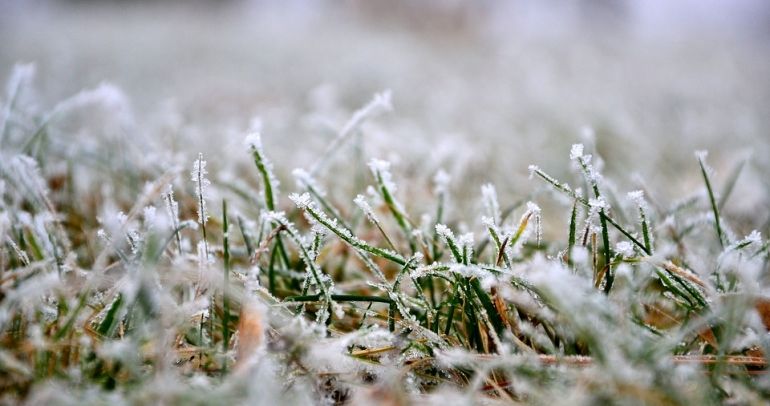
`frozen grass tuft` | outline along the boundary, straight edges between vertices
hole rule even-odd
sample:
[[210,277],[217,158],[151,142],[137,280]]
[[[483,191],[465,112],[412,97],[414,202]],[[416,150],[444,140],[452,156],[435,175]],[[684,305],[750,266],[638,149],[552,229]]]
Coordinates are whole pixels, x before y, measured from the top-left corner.
[[[175,403],[352,404],[378,398],[400,403],[446,403],[449,398],[472,404],[522,403],[736,404],[766,401],[770,393],[766,358],[770,320],[767,226],[756,219],[734,219],[717,190],[722,181],[701,155],[680,175],[703,178],[692,190],[679,190],[672,196],[646,188],[623,193],[614,173],[604,174],[593,131],[585,136],[587,144],[557,146],[558,157],[533,157],[551,173],[572,174],[565,182],[530,164],[531,189],[513,196],[490,183],[471,185],[455,167],[453,189],[472,193],[477,210],[465,212],[453,206],[449,174],[430,165],[396,165],[369,156],[390,156],[389,150],[356,136],[364,123],[392,109],[390,92],[381,93],[352,114],[324,151],[313,151],[315,164],[292,170],[297,187],[281,200],[279,176],[292,168],[277,159],[274,166],[262,141],[262,121],[254,120],[245,137],[246,150],[219,156],[182,150],[180,162],[193,162],[189,178],[175,165],[155,166],[133,154],[107,184],[99,169],[72,156],[29,154],[27,146],[43,126],[54,130],[58,124],[50,118],[94,102],[123,107],[128,103],[116,87],[83,93],[35,116],[38,127],[14,127],[13,137],[3,138],[0,172],[0,383],[3,402],[124,403]],[[2,124],[19,122],[22,111],[12,103],[16,90],[30,80],[32,68],[22,67],[13,72],[3,106]],[[323,164],[344,151],[351,154],[347,172]],[[76,178],[74,166],[82,166],[100,176]],[[69,182],[86,182],[90,193],[78,193]],[[358,143],[353,153],[342,147],[348,141]]]

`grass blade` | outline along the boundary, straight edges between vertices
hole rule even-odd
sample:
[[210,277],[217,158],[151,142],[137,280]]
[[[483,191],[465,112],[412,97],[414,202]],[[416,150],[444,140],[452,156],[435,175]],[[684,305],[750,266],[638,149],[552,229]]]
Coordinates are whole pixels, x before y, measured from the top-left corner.
[[709,179],[707,167],[705,161],[707,154],[705,151],[701,151],[696,154],[706,187],[715,222],[715,227],[718,239],[721,247],[724,248],[725,244],[725,239],[721,225],[719,207],[716,201],[710,179]]

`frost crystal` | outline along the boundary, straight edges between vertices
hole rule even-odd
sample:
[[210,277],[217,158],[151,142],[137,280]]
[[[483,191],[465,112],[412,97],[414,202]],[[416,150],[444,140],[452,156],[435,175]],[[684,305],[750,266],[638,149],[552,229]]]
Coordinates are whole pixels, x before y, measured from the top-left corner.
[[[2,112],[0,112],[0,129],[5,129],[12,112],[13,103],[10,102],[14,100],[22,89],[30,84],[35,74],[35,64],[16,64],[13,68],[10,79],[7,83],[4,107]],[[5,135],[3,131],[3,134],[0,134],[0,140]]]
[[203,154],[199,153],[198,159],[194,162],[192,171],[191,172],[191,179],[195,184],[196,190],[196,197],[198,201],[198,222],[203,225],[205,225],[208,219],[206,201],[208,194],[208,188],[211,182],[205,177],[208,173],[206,169],[206,162],[203,158]]
[[363,195],[359,194],[354,200],[354,203],[363,211],[366,216],[371,222],[376,224],[379,223],[379,220],[371,207]]
[[372,117],[382,112],[392,111],[392,93],[389,89],[379,93],[376,93],[371,101],[360,109],[355,112],[345,125],[340,132],[340,138],[344,137],[357,127],[368,118]]
[[143,217],[144,223],[146,228],[149,229],[154,227],[157,221],[157,211],[156,207],[152,206],[148,206],[143,209]]
[[576,160],[584,156],[583,155],[584,148],[583,144],[573,144],[571,148],[570,155],[570,159],[572,160]]
[[433,179],[434,185],[434,194],[439,195],[447,193],[449,185],[451,178],[449,174],[442,169],[439,169],[435,175]]
[[474,240],[474,234],[471,232],[460,235],[457,240],[459,246],[462,248],[472,249],[473,244]]
[[261,137],[259,133],[249,133],[244,139],[244,144],[251,149],[260,150],[262,149],[262,146]]
[[587,262],[589,258],[589,253],[588,249],[582,246],[575,246],[572,251],[571,256],[572,261],[579,264],[583,264]]
[[118,223],[121,227],[126,226],[129,220],[127,215],[124,212],[120,211],[116,213],[116,219]]
[[539,171],[539,167],[536,165],[529,165],[528,167],[529,175],[529,179],[531,179],[534,177],[535,173]]
[[500,220],[501,216],[500,208],[495,187],[491,184],[486,184],[481,187],[482,196],[482,200],[488,217],[490,217],[495,225]]
[[713,176],[714,172],[714,169],[707,164],[706,160],[708,156],[708,151],[706,150],[700,150],[695,152],[695,155],[697,159],[702,166],[704,171],[710,176]]
[[753,230],[749,235],[745,236],[742,240],[737,242],[735,245],[738,246],[742,246],[754,244],[758,245],[762,243],[761,233],[757,230]]
[[206,267],[207,267],[209,263],[209,259],[207,251],[207,247],[204,241],[199,241],[197,245],[197,256],[199,267],[201,270]]
[[119,119],[125,122],[129,122],[132,118],[127,96],[115,85],[108,83],[102,83],[94,89],[84,90],[69,98],[57,104],[52,110],[51,116],[63,114],[72,111],[80,109],[89,105],[101,105],[117,112]]
[[371,103],[366,108],[373,109],[380,109],[386,111],[390,111],[393,109],[392,102],[392,91],[389,89],[387,89],[382,92],[376,93]]
[[761,233],[757,230],[753,230],[749,235],[745,237],[745,241],[751,241],[752,243],[756,243],[760,244],[762,242]]
[[534,217],[535,223],[536,238],[536,242],[539,247],[542,239],[541,210],[539,206],[533,202],[529,201],[531,202],[527,202],[527,211],[524,216],[530,215]]
[[262,149],[261,135],[262,127],[262,120],[258,117],[252,118],[248,132],[244,140],[244,144],[249,148],[257,150],[261,153]]
[[706,150],[699,150],[694,152],[695,157],[700,160],[705,161],[705,160],[708,156],[708,151]]
[[602,209],[609,209],[609,205],[603,197],[601,197],[597,199],[590,199],[589,202],[589,206],[593,209],[601,210]]
[[378,159],[372,159],[368,164],[373,174],[378,181],[379,182],[392,193],[396,191],[397,189],[395,184],[392,180],[392,175],[390,171],[391,163],[387,161]]
[[390,170],[391,163],[387,161],[378,159],[372,159],[368,164],[373,173],[382,172],[386,172]]
[[317,173],[326,160],[336,151],[340,150],[339,146],[357,129],[368,119],[382,112],[388,111],[392,110],[391,91],[387,90],[376,94],[370,102],[355,112],[339,131],[338,135],[321,156],[311,167],[311,173]]
[[289,197],[295,204],[298,208],[303,209],[307,208],[312,202],[310,195],[307,193],[297,194],[299,193],[292,193]]
[[174,196],[173,186],[169,184],[166,192],[162,196],[164,201],[167,214],[172,224],[173,229],[175,230],[179,228],[179,212],[178,203],[175,201]]
[[599,199],[590,199],[588,203],[589,203],[589,210],[585,219],[582,235],[587,235],[591,229],[593,222],[599,214],[603,209],[608,209],[609,207],[604,198],[600,197]]
[[632,200],[636,205],[641,207],[645,205],[644,194],[645,193],[641,190],[636,190],[638,191],[632,191],[627,194],[628,198]]
[[[36,68],[34,64],[16,64],[13,68],[11,75],[6,87],[6,99],[10,100],[14,97],[14,93],[17,93],[21,87],[30,83],[35,75]],[[10,104],[7,105],[9,108]]]
[[528,211],[529,211],[536,215],[539,215],[541,211],[540,207],[535,203],[530,201],[526,204]]
[[630,242],[624,241],[616,244],[615,250],[621,255],[626,258],[629,258],[634,256],[635,254],[633,246]]
[[474,234],[471,232],[463,234],[458,238],[458,243],[462,246],[469,246],[473,244],[474,238]]
[[292,172],[296,182],[297,187],[304,189],[312,189],[316,193],[322,196],[326,195],[324,191],[310,173],[305,170],[301,168],[295,168]]
[[449,239],[454,239],[454,235],[453,233],[446,225],[442,224],[436,224],[435,229],[438,235],[444,238]]
[[264,187],[261,193],[269,210],[274,208],[279,191],[280,183],[274,174],[272,162],[266,158],[263,150],[260,132],[261,128],[261,121],[255,118],[252,122],[249,134],[245,137],[244,141],[246,145],[251,151],[259,171],[266,177],[266,182],[270,183],[271,195],[271,201],[267,201],[268,197],[265,192],[268,187]]
[[17,188],[24,190],[28,190],[34,197],[37,204],[48,209],[52,209],[47,205],[48,197],[48,190],[47,183],[41,175],[37,161],[33,158],[29,156],[20,154],[13,156],[10,160],[10,165],[6,168],[0,161],[0,171],[8,171],[10,176],[10,180],[15,183]]

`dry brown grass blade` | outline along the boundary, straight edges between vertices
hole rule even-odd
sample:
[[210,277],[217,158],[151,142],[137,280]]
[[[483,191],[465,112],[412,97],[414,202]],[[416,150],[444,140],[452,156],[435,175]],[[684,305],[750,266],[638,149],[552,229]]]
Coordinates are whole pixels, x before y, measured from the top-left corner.
[[500,266],[501,262],[505,256],[505,250],[510,238],[507,236],[501,243],[497,258],[495,262],[496,266]]
[[[724,356],[708,355],[675,355],[670,358],[676,364],[692,364],[711,365],[721,363],[732,365],[739,365],[757,368],[767,368],[768,362],[766,358],[761,356],[731,355]],[[540,363],[547,365],[563,365],[579,367],[589,366],[593,364],[595,360],[590,356],[568,356],[546,355],[538,355],[537,358]],[[483,361],[489,361],[496,360],[498,356],[490,354],[476,354],[473,358]]]
[[251,261],[250,259],[251,264],[255,264],[259,262],[259,260],[263,253],[269,251],[268,247],[272,241],[278,234],[286,228],[282,225],[279,225],[272,230],[268,235],[260,244],[252,256]]
[[645,323],[660,329],[667,329],[681,324],[681,320],[680,320],[669,313],[665,310],[658,306],[653,304],[644,304],[643,306],[646,313],[644,320]]
[[764,325],[766,329],[770,330],[770,299],[765,297],[758,297],[755,302],[755,308],[759,314]]
[[[736,355],[719,357],[714,355],[678,355],[671,358],[675,364],[683,364],[714,365],[720,363],[731,365],[758,368],[767,368],[768,364],[766,358],[762,357]],[[589,366],[593,364],[593,360],[591,357],[581,356],[560,357],[548,355],[543,355],[539,356],[540,362],[549,365]]]
[[[665,329],[681,325],[682,321],[678,318],[660,307],[652,304],[644,304],[644,307],[647,313],[645,320],[646,323],[655,327]],[[718,346],[716,338],[711,328],[707,327],[698,333],[698,336],[713,347],[717,348]]]
[[386,346],[386,347],[366,349],[364,350],[359,350],[351,351],[350,356],[360,357],[369,356],[391,351],[398,348],[394,346]]
[[600,282],[603,275],[599,275],[600,271],[598,268],[598,259],[597,238],[597,234],[592,232],[591,237],[591,249],[592,263],[594,278],[594,285],[598,288]]
[[601,285],[601,283],[604,278],[609,267],[610,266],[604,265],[597,273],[595,278],[594,287],[598,290]]
[[719,363],[723,363],[731,365],[737,365],[766,368],[768,365],[766,358],[753,356],[726,356],[722,357],[711,355],[682,355],[678,356],[673,356],[674,363],[683,364],[692,363],[704,365],[710,365]]
[[677,266],[670,261],[662,263],[662,267],[669,272],[685,279],[698,285],[703,288],[707,288],[707,284],[695,274],[682,268]]
[[238,343],[236,353],[236,361],[234,367],[236,373],[246,370],[251,363],[258,356],[260,348],[265,344],[266,322],[266,318],[262,306],[255,301],[245,301],[242,305],[240,313],[238,328]]
[[511,328],[511,324],[508,318],[507,307],[504,300],[500,296],[495,287],[492,287],[491,290],[492,295],[493,303],[497,312],[501,318],[502,322],[507,328]]

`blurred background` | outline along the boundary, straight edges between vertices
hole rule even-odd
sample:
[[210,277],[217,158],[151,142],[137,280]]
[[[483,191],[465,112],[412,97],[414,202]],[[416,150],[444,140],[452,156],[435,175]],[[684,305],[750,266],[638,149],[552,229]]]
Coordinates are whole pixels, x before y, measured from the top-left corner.
[[[534,163],[558,177],[569,178],[568,156],[571,143],[582,142],[603,158],[605,175],[623,192],[644,186],[656,192],[650,198],[667,206],[703,188],[693,151],[708,148],[717,184],[721,186],[736,163],[751,156],[728,209],[748,225],[764,223],[767,211],[770,161],[770,2],[761,0],[525,1],[244,1],[64,1],[0,0],[0,76],[8,78],[16,62],[36,64],[32,103],[43,112],[79,92],[108,82],[120,90],[119,107],[103,105],[82,109],[80,118],[62,118],[52,151],[87,149],[140,162],[147,167],[189,166],[199,150],[205,152],[216,174],[233,178],[241,173],[216,170],[235,162],[249,163],[240,144],[251,117],[260,116],[264,124],[264,142],[285,185],[291,185],[290,171],[314,161],[351,114],[379,91],[392,88],[394,111],[371,120],[361,131],[365,156],[391,159],[397,179],[409,179],[399,191],[411,201],[429,193],[432,175],[441,167],[453,174],[457,211],[476,204],[480,182],[494,182],[504,203],[524,197],[536,187],[528,179],[527,165]],[[336,198],[349,201],[352,161],[341,152],[323,177],[326,187],[343,191]],[[100,150],[120,137],[120,150]]]

